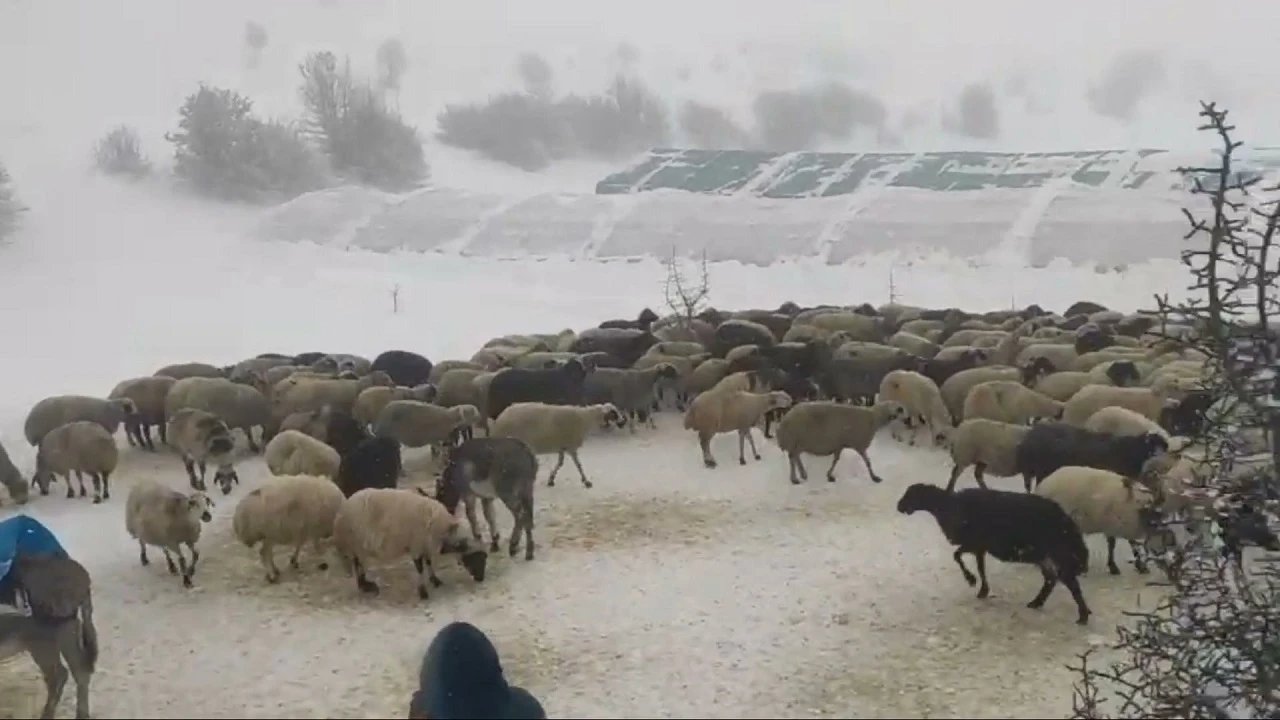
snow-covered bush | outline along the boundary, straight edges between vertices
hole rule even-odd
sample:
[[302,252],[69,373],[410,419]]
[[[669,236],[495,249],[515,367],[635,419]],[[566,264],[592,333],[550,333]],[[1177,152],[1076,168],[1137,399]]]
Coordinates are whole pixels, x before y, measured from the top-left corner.
[[95,149],[95,166],[99,172],[107,175],[139,178],[149,173],[151,165],[142,153],[139,136],[134,129],[126,125],[121,125],[108,132],[98,143]]
[[335,56],[327,51],[309,55],[299,68],[303,81],[299,93],[307,113],[307,132],[323,150],[335,172],[365,184],[394,191],[415,188],[426,178],[428,170],[423,149],[416,130],[385,104],[371,84],[353,79],[349,67],[339,68]]
[[408,55],[401,41],[397,38],[388,38],[377,48],[376,57],[378,87],[387,91],[398,92],[401,86],[402,78],[408,67]]
[[794,151],[812,148],[824,140],[846,140],[860,126],[880,132],[885,126],[887,111],[883,103],[876,97],[839,83],[830,83],[821,87],[765,92],[756,97],[752,107],[756,125],[756,143],[763,149],[771,151]]
[[21,214],[26,209],[18,201],[14,192],[11,179],[6,169],[0,163],[0,243],[4,242],[17,230]]
[[281,123],[265,122],[252,115],[252,100],[230,90],[210,87],[202,84],[197,92],[187,98],[180,109],[179,129],[165,136],[175,147],[175,175],[198,192],[221,199],[252,201],[266,201],[286,199],[324,186],[326,179],[322,164],[294,129]]
[[589,96],[569,96],[555,100],[544,94],[508,93],[495,96],[483,103],[447,106],[439,115],[437,137],[445,144],[477,152],[492,159],[530,170],[537,170],[554,161],[575,157],[615,159],[666,144],[671,133],[667,110],[658,97],[638,81],[619,75],[604,94]]
[[680,130],[693,147],[701,149],[738,149],[748,146],[749,134],[734,122],[725,111],[719,108],[694,101],[688,101],[681,110],[679,116]]

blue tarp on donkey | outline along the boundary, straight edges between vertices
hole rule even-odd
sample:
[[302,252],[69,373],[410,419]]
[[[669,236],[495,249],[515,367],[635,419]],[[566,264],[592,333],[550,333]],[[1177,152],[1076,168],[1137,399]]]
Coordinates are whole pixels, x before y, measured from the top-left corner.
[[5,602],[5,598],[11,595],[12,589],[6,581],[16,556],[20,553],[25,554],[50,554],[65,557],[69,555],[51,531],[36,519],[28,515],[20,514],[0,521],[0,602]]

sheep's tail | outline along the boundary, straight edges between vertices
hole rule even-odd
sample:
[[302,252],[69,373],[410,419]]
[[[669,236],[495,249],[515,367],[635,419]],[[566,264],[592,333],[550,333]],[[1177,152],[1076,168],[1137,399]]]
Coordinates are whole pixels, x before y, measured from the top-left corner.
[[[247,547],[252,548],[257,544],[260,539],[257,533],[252,532],[253,524],[250,519],[251,512],[246,512],[247,508],[238,507],[233,516],[233,531],[237,539]],[[246,496],[242,503],[253,497],[260,498],[262,489],[255,489]]]
[[695,411],[691,405],[685,413],[683,423],[684,429],[689,430],[694,429]]
[[85,665],[90,673],[94,673],[99,655],[99,647],[97,633],[92,617],[93,613],[91,594],[87,594],[80,608],[80,638],[84,653]]

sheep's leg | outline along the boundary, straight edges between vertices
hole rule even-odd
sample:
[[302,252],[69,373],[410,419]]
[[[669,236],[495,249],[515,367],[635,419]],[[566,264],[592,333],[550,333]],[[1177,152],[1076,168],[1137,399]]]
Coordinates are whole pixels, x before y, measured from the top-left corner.
[[145,567],[149,565],[149,560],[145,543],[139,541],[140,553],[140,564]]
[[[481,504],[486,523],[488,526],[491,540],[490,545],[490,552],[497,552],[499,548],[499,534],[497,525],[493,499],[489,498],[481,498]],[[513,537],[516,535],[513,529]]]
[[869,474],[873,482],[880,483],[884,480],[874,472],[873,467],[866,450],[857,450],[857,451],[867,468]]
[[656,430],[657,428],[655,417],[659,409],[655,402],[655,407],[653,410],[646,413],[646,425],[651,429]]
[[99,473],[90,473],[93,489],[93,501],[95,504],[99,504],[103,501],[102,484],[102,479]]
[[79,497],[86,497],[88,493],[87,492],[84,480],[84,474],[79,470],[74,470],[79,488]]
[[512,533],[509,540],[508,547],[509,556],[514,557],[519,550],[522,539],[522,535],[525,519],[525,512],[523,508],[523,500],[516,497],[515,506],[504,500],[504,502],[512,516],[513,520],[513,526]]
[[130,447],[135,447],[139,444],[138,439],[140,437],[136,424],[129,420],[126,420],[124,424],[126,432],[126,438]]
[[[152,434],[151,428],[151,424],[145,422],[140,424],[140,429],[147,448],[150,451],[154,452],[156,448]],[[159,425],[162,429],[163,424]]]
[[560,450],[556,465],[552,470],[548,478],[548,487],[554,487],[555,477],[563,465],[565,457],[565,452]]
[[834,454],[832,463],[827,474],[827,480],[830,482],[835,482],[836,480],[834,473],[835,468],[842,454],[842,449],[838,448]]
[[165,422],[161,422],[157,424],[157,429],[160,440],[162,444],[167,444],[167,428]]
[[326,559],[322,539],[316,538],[313,542],[313,549],[315,554],[320,557],[320,561],[317,565],[317,569],[321,571],[326,571],[329,567],[328,563]]
[[[443,583],[436,574],[434,569],[435,563],[430,552],[414,560],[415,568],[418,572],[419,576],[419,594],[422,599],[426,599],[426,581],[429,581],[432,587],[441,587]],[[425,579],[423,574],[425,570]]]
[[1146,558],[1145,549],[1138,543],[1132,540],[1128,541],[1133,554],[1135,570],[1140,574],[1147,574],[1149,571]]
[[1106,536],[1107,550],[1107,564],[1109,573],[1113,575],[1120,575],[1120,570],[1115,560],[1115,556],[1116,538],[1110,536]]
[[1025,492],[1029,493],[1032,492],[1033,486],[1033,479],[1031,474],[1027,473],[1023,473],[1024,486]]
[[464,500],[464,509],[467,520],[471,527],[473,538],[478,542],[482,540],[482,536],[479,527],[475,505],[476,499],[474,495],[468,495]]
[[175,563],[170,552],[167,548],[162,548],[162,552],[164,556],[170,573],[175,575],[178,574],[178,567]]
[[792,485],[799,485],[801,481],[797,470],[797,466],[799,462],[799,458],[798,453],[788,453],[789,471],[789,479]]
[[200,490],[203,491],[206,487],[205,480],[207,472],[207,464],[206,460],[202,459],[198,462]]
[[192,562],[188,563],[179,546],[176,550],[178,557],[178,561],[179,567],[182,577],[183,586],[187,588],[193,587],[193,583],[192,579],[195,569],[194,564],[195,558],[193,557]]
[[960,464],[955,464],[953,467],[949,477],[948,483],[945,489],[948,492],[952,492],[954,489],[958,479],[962,473],[964,468]]
[[242,428],[247,439],[248,446],[251,452],[256,453],[260,453],[260,448],[255,439],[252,427]]
[[763,434],[766,439],[772,439],[771,429],[773,421],[774,411],[767,411],[764,416],[764,421]]
[[699,443],[702,451],[704,466],[708,468],[713,468],[717,467],[717,461],[711,456],[710,443],[713,435],[706,433],[699,433]]
[[973,473],[976,481],[980,488],[989,489],[985,482],[985,473],[986,465],[983,463],[979,462],[974,464]]
[[200,554],[193,543],[187,543],[187,546],[190,551],[191,556],[190,567],[193,574],[195,569],[195,568],[199,558],[200,558]]
[[102,482],[102,500],[110,500],[110,472],[104,472],[101,474]]
[[290,559],[290,568],[298,572],[300,569],[300,556],[305,540],[296,543],[296,545]]
[[579,472],[581,481],[584,487],[589,489],[593,487],[593,485],[587,478],[583,469],[576,449],[572,449],[567,451],[574,464]]
[[1042,573],[1044,582],[1040,590],[1037,594],[1026,606],[1031,609],[1038,609],[1042,608],[1049,595],[1051,594],[1057,583],[1057,573],[1051,561],[1046,560],[1038,565]]
[[963,563],[962,556],[969,551],[963,547],[957,549],[953,555],[954,560],[960,568],[965,580],[971,587],[977,584],[977,579]]
[[1077,606],[1078,614],[1077,625],[1087,625],[1089,617],[1092,613],[1083,596],[1082,591],[1076,576],[1063,574],[1059,573],[1059,580],[1066,586]]
[[[266,571],[266,582],[274,584],[280,580],[281,574],[274,562],[273,544],[264,540],[261,544],[259,552],[261,562]],[[296,564],[296,554],[294,560]]]
[[195,473],[195,462],[184,454],[183,459],[184,466],[188,474],[191,488],[196,490],[200,490],[200,482]]
[[61,660],[61,653],[56,640],[50,639],[30,643],[27,649],[32,659],[39,669],[46,686],[46,701],[40,717],[51,719],[55,717],[56,709],[61,699],[69,674]]
[[[533,535],[534,517],[533,502],[532,495],[523,499],[521,506],[523,521],[522,525],[525,537],[525,557],[526,561],[530,561],[534,559],[534,544]],[[513,542],[518,543],[518,536],[513,532]]]
[[[418,576],[418,595],[421,600],[425,600],[429,599],[429,592],[427,586],[428,577],[427,572],[431,565],[421,556],[413,558],[413,563]],[[430,576],[432,583],[439,583],[438,579],[434,576],[433,570]]]
[[76,683],[76,699],[75,718],[80,719],[90,717],[90,685],[93,670],[89,667],[85,650],[80,641],[83,636],[82,620],[77,622],[70,628],[74,636],[69,638],[65,633],[60,638],[60,652]]
[[975,557],[975,561],[980,581],[980,588],[977,597],[979,599],[986,599],[990,594],[990,590],[985,567],[985,560],[986,552],[978,551],[973,553]]
[[380,589],[378,585],[372,581],[366,576],[363,564],[358,557],[352,557],[352,566],[355,572],[355,576],[358,589],[362,592],[368,594],[378,594]]
[[739,456],[740,465],[745,465],[746,463],[744,452],[744,443],[749,443],[755,460],[760,460],[761,458],[754,442],[754,438],[750,428],[746,428],[738,431],[739,441]]

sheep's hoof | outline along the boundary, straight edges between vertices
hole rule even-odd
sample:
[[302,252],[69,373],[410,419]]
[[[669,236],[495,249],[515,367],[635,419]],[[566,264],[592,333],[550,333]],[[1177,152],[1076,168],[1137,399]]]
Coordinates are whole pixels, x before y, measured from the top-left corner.
[[534,552],[532,546],[531,546],[526,549],[525,556],[525,561],[532,561],[534,558]]
[[1086,626],[1089,621],[1089,614],[1082,614],[1077,618],[1076,624],[1082,626]]
[[380,590],[379,586],[375,583],[371,581],[358,579],[357,584],[360,591],[366,594],[376,595],[379,594]]
[[171,562],[168,562],[168,569],[170,573],[175,575],[179,574],[177,566]]
[[1135,564],[1135,569],[1137,573],[1142,574],[1149,574],[1149,567],[1144,563],[1142,564]]
[[827,481],[832,483],[836,482],[836,478],[833,473],[828,473],[826,476]]
[[430,582],[433,587],[442,587],[443,583],[438,577],[434,576],[430,576],[429,579]]
[[102,496],[96,495],[93,498],[92,502],[95,504],[101,504],[103,500]]
[[972,587],[977,585],[977,578],[970,573],[966,572],[964,576],[965,581]]
[[791,484],[795,485],[799,485],[801,482],[800,480],[794,477],[793,476],[790,480]]
[[986,599],[990,596],[990,591],[989,587],[982,587],[979,591],[976,597],[979,599]]
[[290,565],[291,569],[296,570],[300,569],[298,558],[294,557],[290,557]]
[[[493,540],[490,544],[489,551],[491,553],[495,553],[499,551],[499,544],[497,540]],[[514,555],[514,551],[510,554]]]
[[74,490],[73,490],[69,488],[67,493],[66,496],[67,499],[74,499],[76,496]]
[[716,461],[711,459],[704,459],[704,466],[709,469],[713,469],[717,467]]
[[323,561],[318,564],[317,569],[321,571],[327,571],[329,568],[329,564]]
[[418,595],[421,600],[429,600],[429,595],[428,591],[425,587],[420,585],[418,588]]
[[140,556],[140,564],[145,567],[150,564],[149,558],[145,554]]
[[746,466],[746,462],[745,458],[740,457],[740,465]]
[[509,557],[514,558],[519,551],[519,546],[514,544],[513,544],[508,547]]
[[583,477],[582,483],[585,488],[589,489],[593,488],[593,483],[588,480],[584,478]]
[[280,579],[280,573],[277,571],[273,571],[267,573],[265,577],[267,583],[272,584],[278,583]]
[[189,588],[187,589],[193,588],[193,582],[190,575],[184,575],[183,578],[183,584],[184,588]]
[[1121,574],[1120,568],[1113,564],[1108,566],[1108,570],[1111,575],[1117,575]]
[[873,474],[871,476],[872,481],[876,483],[880,483],[883,482],[883,479],[877,475]]
[[1026,607],[1030,609],[1039,610],[1043,607],[1044,601],[1039,599],[1034,599],[1028,603],[1027,603]]
[[547,487],[554,487],[555,483],[554,478],[549,478],[547,483]]

